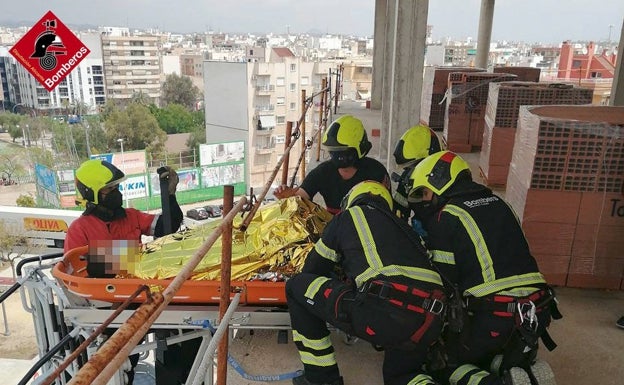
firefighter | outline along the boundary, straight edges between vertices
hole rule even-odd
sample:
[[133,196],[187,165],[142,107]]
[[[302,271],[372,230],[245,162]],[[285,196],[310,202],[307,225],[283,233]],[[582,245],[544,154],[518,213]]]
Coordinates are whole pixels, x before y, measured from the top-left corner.
[[[82,216],[71,223],[68,230],[64,245],[65,252],[77,247],[88,245],[93,241],[120,240],[131,240],[139,242],[142,235],[154,236],[159,237],[165,235],[164,226],[164,219],[161,215],[147,214],[133,208],[122,208],[123,197],[119,189],[119,184],[126,179],[125,174],[109,162],[97,159],[92,159],[84,162],[76,171],[76,186],[79,196],[78,203],[85,208]],[[170,214],[172,227],[172,231],[177,231],[183,219],[183,214],[175,196],[178,180],[177,173],[171,168],[167,166],[167,171],[161,174],[160,178],[168,178],[168,191],[171,210]]]
[[[125,174],[109,162],[97,159],[84,161],[76,171],[75,183],[79,196],[78,203],[85,207],[83,215],[72,222],[68,229],[64,245],[65,252],[80,246],[90,246],[90,255],[92,250],[109,249],[116,244],[112,242],[123,240],[131,241],[136,245],[140,244],[142,235],[154,236],[159,237],[165,235],[164,222],[163,216],[145,213],[135,209],[122,207],[123,197],[119,189],[120,183],[126,179]],[[171,231],[177,231],[183,219],[183,213],[177,202],[175,194],[178,181],[177,173],[171,167],[166,167],[166,171],[161,172],[160,177],[168,180],[168,190],[160,193],[169,195],[171,227]],[[100,277],[115,276],[115,272],[110,270],[110,266],[115,266],[114,261],[105,260],[110,256],[87,255],[87,271],[90,276]],[[129,357],[132,369],[127,371],[128,384],[132,385],[134,377],[134,370],[139,358],[138,353]],[[160,367],[157,362],[157,376],[162,377]],[[108,329],[104,334],[111,335],[114,330]]]
[[[305,385],[316,384],[343,384],[335,357],[326,323],[330,323],[347,334],[358,337],[384,348],[383,376],[385,385],[417,385],[434,384],[431,377],[422,372],[422,368],[429,347],[439,336],[442,325],[441,313],[444,309],[445,296],[441,279],[428,260],[427,253],[417,236],[407,224],[392,213],[392,198],[386,187],[377,181],[364,181],[353,187],[343,200],[342,211],[329,222],[321,238],[307,256],[302,272],[286,282],[286,292],[294,340],[304,367],[304,375],[293,380],[293,384]],[[340,275],[334,274],[335,268],[342,270]]]
[[553,317],[558,318],[552,289],[548,286],[531,253],[519,221],[510,206],[486,187],[473,181],[469,166],[464,159],[450,151],[441,151],[426,158],[413,169],[410,197],[423,199],[415,208],[415,214],[423,223],[428,235],[427,245],[434,262],[448,289],[455,293],[449,302],[448,323],[443,339],[449,359],[447,367],[439,371],[440,381],[459,385],[528,384],[554,384],[552,372],[545,362],[535,362],[539,336],[550,350],[555,346],[546,331]]
[[390,179],[387,169],[378,161],[366,156],[373,145],[368,141],[366,132],[361,121],[350,115],[344,115],[334,121],[325,132],[322,142],[323,147],[329,152],[330,160],[320,163],[317,167],[310,171],[298,188],[291,188],[284,185],[276,187],[274,194],[278,199],[286,198],[295,195],[308,199],[312,199],[318,192],[323,197],[327,210],[333,214],[339,213],[341,200],[352,187],[365,180],[374,180],[382,183],[390,190]]
[[414,230],[422,236],[426,235],[419,221],[413,217],[410,219],[412,210],[410,206],[409,197],[408,193],[411,189],[410,177],[415,166],[424,158],[434,153],[441,151],[442,148],[438,137],[433,130],[426,126],[422,125],[417,125],[412,127],[403,134],[396,145],[393,154],[397,165],[403,167],[403,171],[400,175],[396,173],[392,173],[392,180],[398,183],[393,197],[395,204],[395,210],[400,217],[407,221],[410,221]]

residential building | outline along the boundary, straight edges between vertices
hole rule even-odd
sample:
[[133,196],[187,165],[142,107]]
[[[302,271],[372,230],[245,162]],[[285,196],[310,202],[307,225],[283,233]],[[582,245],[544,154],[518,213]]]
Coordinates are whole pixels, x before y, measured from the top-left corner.
[[607,50],[602,50],[601,54],[596,54],[596,45],[592,42],[586,45],[578,45],[574,46],[569,40],[562,43],[558,71],[558,78],[571,79],[613,78],[615,70],[616,58],[615,51],[609,54]]
[[[330,68],[335,67],[335,63],[323,62],[309,62],[293,55],[289,49],[280,47],[272,49],[269,55],[271,62],[246,61],[242,62],[204,61],[204,85],[207,144],[237,141],[244,141],[246,145],[247,172],[246,179],[247,185],[257,189],[263,187],[274,170],[275,165],[284,152],[287,122],[295,122],[299,120],[302,109],[302,90],[309,96],[321,89],[322,78],[327,77]],[[311,139],[314,131],[318,128],[319,108],[315,102],[306,115],[306,139]],[[293,174],[302,149],[299,143],[293,147],[290,156],[289,176]]]
[[159,48],[161,41],[160,35],[132,35],[127,28],[116,28],[106,27],[101,30],[102,51],[104,67],[106,96],[108,99],[129,101],[139,93],[155,104],[159,106],[161,94],[161,59]]

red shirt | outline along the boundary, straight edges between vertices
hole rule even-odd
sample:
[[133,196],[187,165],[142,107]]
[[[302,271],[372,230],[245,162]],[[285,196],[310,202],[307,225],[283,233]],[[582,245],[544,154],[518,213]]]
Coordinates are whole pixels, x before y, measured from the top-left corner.
[[110,222],[105,222],[93,215],[82,216],[73,221],[69,227],[64,244],[64,251],[66,252],[77,247],[89,245],[90,241],[101,240],[134,240],[141,241],[141,235],[153,235],[158,217],[158,215],[150,214],[131,208],[126,210],[126,217],[121,219],[117,219]]

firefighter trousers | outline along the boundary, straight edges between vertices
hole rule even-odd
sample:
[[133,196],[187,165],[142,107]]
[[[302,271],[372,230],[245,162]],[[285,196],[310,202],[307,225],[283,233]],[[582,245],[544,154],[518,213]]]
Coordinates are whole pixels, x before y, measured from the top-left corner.
[[[434,383],[430,377],[424,374],[422,369],[430,343],[435,338],[429,335],[418,343],[409,343],[409,337],[413,332],[404,328],[408,321],[398,321],[388,312],[383,313],[375,309],[358,308],[358,292],[342,281],[312,274],[302,273],[290,279],[286,284],[286,293],[293,332],[293,339],[299,351],[306,378],[312,383],[328,383],[340,377],[327,324],[328,323],[348,334],[375,343],[374,338],[386,336],[397,339],[396,333],[405,333],[408,346],[394,347],[384,345],[383,377],[385,385],[428,384]],[[414,330],[422,323],[422,315],[414,314]],[[374,325],[374,336],[370,335],[371,329],[363,325],[368,324]],[[384,323],[376,322],[368,317],[376,317]]]

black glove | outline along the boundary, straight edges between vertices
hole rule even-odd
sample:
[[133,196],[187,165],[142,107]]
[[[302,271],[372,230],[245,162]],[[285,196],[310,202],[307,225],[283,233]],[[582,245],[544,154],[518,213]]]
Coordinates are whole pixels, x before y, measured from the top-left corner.
[[169,195],[175,195],[179,178],[175,170],[169,166],[163,166],[158,169],[159,176],[160,180],[168,180],[168,191]]

